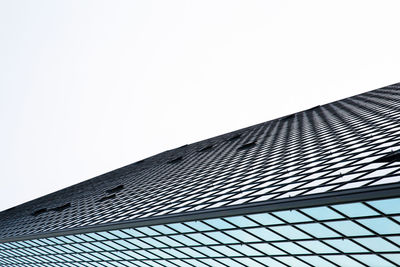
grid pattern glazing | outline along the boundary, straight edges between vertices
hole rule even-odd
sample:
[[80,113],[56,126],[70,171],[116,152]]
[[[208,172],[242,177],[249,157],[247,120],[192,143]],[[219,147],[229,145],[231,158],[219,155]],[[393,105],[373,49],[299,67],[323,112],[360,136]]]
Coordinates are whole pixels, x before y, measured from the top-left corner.
[[[31,234],[85,227],[95,225],[120,222],[227,207],[278,200],[293,197],[312,195],[396,183],[400,183],[400,161],[376,162],[376,160],[400,149],[400,83],[301,112],[234,132],[168,151],[41,198],[0,213],[0,238],[23,236]],[[123,189],[112,194],[107,192],[123,184]],[[254,142],[252,146],[242,146]]]
[[213,266],[252,266],[340,266],[344,267],[369,266],[379,267],[400,266],[400,197],[363,202],[357,202],[335,205],[261,213],[230,217],[226,217],[125,229],[12,242],[0,244],[0,265],[5,266],[180,266]]

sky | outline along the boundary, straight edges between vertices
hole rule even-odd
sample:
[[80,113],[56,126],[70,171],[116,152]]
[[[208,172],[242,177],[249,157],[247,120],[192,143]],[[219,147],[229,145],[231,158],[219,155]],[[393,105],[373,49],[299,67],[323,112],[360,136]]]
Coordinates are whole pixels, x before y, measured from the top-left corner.
[[399,1],[348,0],[344,1],[250,0],[154,1],[90,0],[0,0],[0,211],[161,152],[245,127],[395,83],[400,82],[400,68]]

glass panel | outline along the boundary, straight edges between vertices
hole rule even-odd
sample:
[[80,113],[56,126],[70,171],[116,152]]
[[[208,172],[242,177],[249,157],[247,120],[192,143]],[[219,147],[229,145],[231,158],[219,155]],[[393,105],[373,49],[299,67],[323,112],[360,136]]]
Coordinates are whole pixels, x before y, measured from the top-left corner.
[[400,213],[400,198],[397,198],[393,199],[389,199],[366,202],[369,204],[382,212],[382,213],[387,214],[396,214]]
[[347,256],[343,255],[335,255],[333,256],[323,256],[323,258],[325,258],[337,264],[342,267],[366,267]]
[[257,224],[256,224],[245,217],[241,216],[238,216],[234,217],[230,217],[225,219],[238,227],[248,227],[257,226]]
[[315,219],[318,220],[322,220],[339,219],[344,217],[342,216],[331,209],[330,209],[327,207],[316,207],[314,208],[313,208],[304,209],[300,210],[311,216]]
[[251,246],[258,250],[263,252],[264,253],[268,255],[282,255],[286,254],[286,253],[279,249],[279,244],[276,245],[276,247],[266,243],[261,243],[263,244],[252,244]]
[[266,241],[272,241],[283,240],[284,238],[265,228],[251,228],[253,229],[248,229],[247,232],[249,232],[257,237]]
[[381,267],[390,267],[395,266],[384,259],[375,255],[354,255],[353,257],[359,260],[368,266]]
[[396,234],[400,233],[400,225],[386,218],[370,218],[372,219],[367,219],[357,220],[361,223],[366,226],[370,229],[378,233],[379,234]]
[[298,230],[291,226],[287,225],[288,226],[278,226],[270,227],[272,230],[286,237],[286,238],[295,240],[296,239],[310,239],[311,237],[304,233]]
[[355,241],[375,252],[399,252],[399,249],[395,246],[390,243],[379,237],[374,237],[370,238],[359,238],[355,239]]
[[[399,264],[400,258],[400,215],[395,212],[397,207],[389,206],[397,203],[392,200],[387,200],[352,203],[323,207],[306,208],[299,210],[290,210],[274,212],[275,215],[264,213],[170,224],[108,231],[107,232],[82,234],[6,243],[0,244],[0,265],[11,266],[70,266],[77,263],[81,266],[214,266],[319,266],[388,266]],[[369,205],[389,214],[383,215],[367,205]]]
[[338,266],[331,263],[330,263],[326,260],[318,256],[299,256],[299,260],[300,259],[312,265],[312,266],[331,267],[336,266],[334,267]]
[[307,217],[295,210],[290,210],[292,211],[286,211],[274,212],[273,214],[286,221],[290,223],[304,222],[308,222],[313,220]]
[[371,216],[378,215],[378,213],[361,203],[350,203],[352,204],[348,204],[334,205],[333,207],[347,216],[352,217],[358,217]]
[[317,237],[318,238],[326,238],[337,237],[341,236],[339,235],[328,228],[318,223],[309,223],[305,224],[301,224],[297,225],[297,227],[308,233],[313,236]]
[[336,222],[327,222],[326,224],[332,228],[346,236],[357,236],[372,235],[372,233],[364,228],[350,221],[340,221]]
[[240,230],[230,230],[226,231],[226,233],[241,241],[245,243],[252,242],[256,242],[260,241],[259,239],[249,234],[244,231],[239,229]]
[[270,225],[283,224],[283,221],[282,221],[271,215],[266,213],[261,213],[263,214],[258,214],[250,215],[246,216],[254,220],[258,223],[262,225]]
[[345,253],[358,253],[367,252],[367,250],[353,242],[354,241],[343,239],[336,239],[332,240],[325,240],[325,242]]
[[212,219],[208,220],[205,220],[204,222],[211,225],[212,226],[219,230],[231,229],[235,228],[235,226],[229,223],[224,220],[220,219]]
[[297,243],[310,250],[314,252],[315,253],[324,254],[337,253],[338,251],[319,241],[315,240],[311,241],[298,241]]

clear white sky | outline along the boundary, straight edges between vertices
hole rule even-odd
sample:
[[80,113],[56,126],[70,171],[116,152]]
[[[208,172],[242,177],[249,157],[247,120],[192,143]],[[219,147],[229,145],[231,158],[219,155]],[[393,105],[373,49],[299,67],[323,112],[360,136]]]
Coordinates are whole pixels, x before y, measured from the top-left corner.
[[246,0],[178,1],[173,0],[111,1],[0,0],[0,210],[16,205],[163,151],[278,117],[394,83],[400,82],[400,1],[351,1]]

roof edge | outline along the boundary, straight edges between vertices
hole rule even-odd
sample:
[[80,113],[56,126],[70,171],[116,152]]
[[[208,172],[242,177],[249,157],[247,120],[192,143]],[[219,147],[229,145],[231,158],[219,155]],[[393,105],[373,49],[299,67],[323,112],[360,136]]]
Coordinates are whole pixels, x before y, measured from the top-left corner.
[[183,214],[174,214],[138,219],[134,219],[130,221],[118,222],[104,224],[84,227],[65,229],[59,231],[55,231],[4,238],[0,238],[0,243],[19,241],[43,238],[47,238],[67,235],[80,234],[110,230],[116,230],[126,228],[131,228],[181,222],[216,218],[221,217],[251,214],[254,213],[269,212],[302,208],[329,205],[340,204],[352,202],[363,201],[400,197],[400,183],[394,184],[373,186],[365,188],[350,189],[345,191],[331,192],[305,196],[286,198],[285,199],[259,202],[245,205],[243,204],[234,206],[188,212]]

